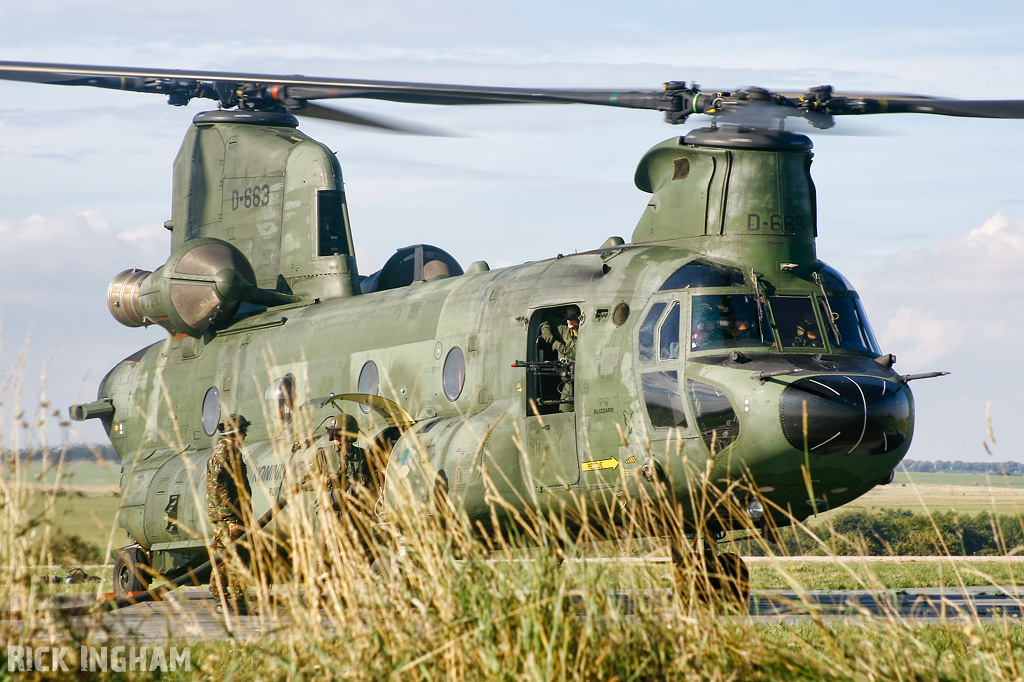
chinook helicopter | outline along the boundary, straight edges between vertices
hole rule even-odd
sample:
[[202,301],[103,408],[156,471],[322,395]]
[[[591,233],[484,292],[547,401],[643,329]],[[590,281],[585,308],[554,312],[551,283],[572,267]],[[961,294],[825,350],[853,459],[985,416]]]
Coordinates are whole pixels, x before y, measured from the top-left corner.
[[[527,89],[188,71],[0,62],[2,79],[164,94],[173,106],[210,98],[220,107],[194,116],[174,163],[170,256],[159,268],[118,273],[106,293],[111,314],[125,326],[161,325],[168,337],[125,358],[102,379],[95,401],[70,407],[73,420],[100,419],[123,463],[121,524],[133,542],[120,552],[114,579],[119,594],[146,587],[145,568],[162,575],[180,574],[208,558],[204,468],[224,415],[241,412],[254,422],[244,449],[258,514],[271,509],[290,471],[299,470],[324,443],[323,423],[341,410],[357,417],[361,433],[381,454],[372,472],[383,512],[401,501],[400,488],[426,503],[439,491],[468,517],[497,533],[523,508],[544,516],[583,501],[619,524],[628,500],[659,489],[663,499],[688,500],[690,480],[679,463],[684,456],[721,488],[743,480],[737,503],[747,518],[690,513],[693,527],[709,526],[714,536],[736,528],[781,526],[855,499],[891,478],[910,445],[915,424],[910,380],[943,374],[899,375],[875,338],[857,293],[840,272],[816,258],[818,229],[809,137],[785,130],[786,118],[799,117],[824,130],[836,116],[899,113],[998,118],[1024,118],[1024,102],[952,100],[918,96],[836,95],[828,85],[793,94],[757,88],[711,93],[679,81],[651,91]],[[628,241],[613,236],[594,249],[493,271],[481,260],[464,268],[442,249],[425,243],[398,249],[378,273],[359,274],[339,161],[329,148],[299,131],[296,115],[387,128],[392,125],[316,103],[320,100],[360,98],[435,105],[585,104],[660,111],[674,125],[694,114],[710,115],[713,123],[655,145],[643,156],[635,173],[636,186],[651,195]],[[561,353],[545,337],[571,318],[579,322],[572,355]],[[506,501],[497,514],[485,490],[485,476]],[[738,557],[724,569],[740,579],[746,571]],[[305,413],[308,433],[287,427]],[[353,320],[375,320],[353,331]]]

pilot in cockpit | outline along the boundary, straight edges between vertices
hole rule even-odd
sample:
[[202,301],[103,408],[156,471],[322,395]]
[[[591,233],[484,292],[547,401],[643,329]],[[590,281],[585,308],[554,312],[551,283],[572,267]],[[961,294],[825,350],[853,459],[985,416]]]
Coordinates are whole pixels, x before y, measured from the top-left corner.
[[794,347],[821,347],[822,345],[818,332],[817,325],[812,321],[806,321],[796,326],[794,339],[790,345]]

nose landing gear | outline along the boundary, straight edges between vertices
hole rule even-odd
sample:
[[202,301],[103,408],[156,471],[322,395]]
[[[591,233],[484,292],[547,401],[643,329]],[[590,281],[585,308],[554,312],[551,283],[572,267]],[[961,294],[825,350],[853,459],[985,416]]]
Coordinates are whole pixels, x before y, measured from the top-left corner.
[[719,553],[713,548],[701,548],[696,541],[693,546],[673,547],[672,556],[675,567],[676,588],[680,596],[685,599],[691,598],[710,606],[720,605],[727,608],[731,607],[745,611],[750,594],[750,576],[748,566],[738,554],[727,552]]

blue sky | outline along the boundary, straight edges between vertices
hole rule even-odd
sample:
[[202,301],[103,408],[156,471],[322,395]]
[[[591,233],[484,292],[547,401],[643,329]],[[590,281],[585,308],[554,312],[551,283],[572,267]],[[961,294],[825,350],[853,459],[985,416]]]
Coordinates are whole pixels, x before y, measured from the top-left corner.
[[[764,3],[596,2],[308,2],[289,7],[262,1],[147,3],[45,0],[0,6],[1,42],[0,59],[526,86],[652,88],[667,80],[696,81],[710,90],[752,85],[789,90],[829,83],[839,90],[904,92],[979,99],[1024,98],[1024,8],[1012,2],[963,3],[944,10],[925,2],[777,5]],[[819,256],[849,277],[860,290],[883,350],[897,354],[901,373],[952,370],[951,377],[914,383],[919,413],[912,459],[985,459],[986,408],[989,403],[999,457],[1024,458],[1024,426],[1016,415],[1016,389],[1024,375],[1016,358],[1024,301],[1024,121],[975,121],[942,117],[894,116],[841,120],[836,134],[816,135],[813,171],[819,197]],[[117,360],[162,337],[163,331],[124,329],[107,314],[104,295],[111,277],[129,266],[155,270],[167,255],[171,163],[191,117],[211,104],[169,108],[159,96],[0,83],[0,424],[3,440],[15,444],[27,433],[9,425],[15,411],[37,416],[42,375],[50,411],[93,398],[98,381]],[[426,241],[447,249],[465,264],[483,258],[494,267],[595,247],[612,235],[629,236],[647,198],[631,183],[636,163],[649,147],[694,126],[670,128],[655,113],[569,106],[437,108],[358,102],[350,108],[410,119],[464,134],[460,137],[426,138],[377,134],[310,121],[301,128],[338,151],[345,177],[361,272],[373,272],[398,247]],[[104,436],[94,421],[63,434],[51,420],[46,438],[99,441]]]

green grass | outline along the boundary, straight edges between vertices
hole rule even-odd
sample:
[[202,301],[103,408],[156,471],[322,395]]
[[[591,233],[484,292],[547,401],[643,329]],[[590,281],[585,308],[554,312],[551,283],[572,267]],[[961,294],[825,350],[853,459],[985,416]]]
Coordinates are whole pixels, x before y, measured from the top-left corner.
[[[66,464],[61,472],[61,482],[62,486],[81,487],[115,487],[119,486],[121,466],[119,462],[103,461],[96,462],[74,462]],[[56,480],[58,472],[55,466],[51,462],[45,466],[39,462],[30,462],[24,466],[25,482],[52,485]]]
[[[113,529],[113,547],[123,546],[127,541],[127,536],[121,528],[114,529],[120,498],[110,493],[94,494],[72,492],[67,495],[55,498],[53,513],[51,519],[53,528],[67,535],[78,535],[88,544],[102,550],[106,550]],[[40,496],[36,496],[26,509],[34,517],[41,517],[47,502]]]
[[[392,520],[408,548],[403,570],[393,582],[373,578],[361,544],[349,532],[368,512],[341,519],[323,513],[318,530],[301,510],[303,497],[292,504],[286,520],[293,561],[235,568],[249,579],[261,615],[260,636],[250,641],[190,642],[192,670],[165,673],[161,679],[289,680],[294,679],[397,680],[754,680],[839,680],[857,682],[900,680],[1016,680],[1024,678],[1024,631],[1016,621],[943,620],[926,625],[893,617],[837,622],[810,616],[798,622],[752,621],[725,604],[693,599],[694,575],[679,578],[670,564],[591,560],[560,563],[549,546],[525,551],[501,544],[489,555],[469,533],[466,520],[452,515],[442,524],[417,512],[415,500],[392,506]],[[38,483],[25,481],[0,488],[9,504],[0,506],[0,566],[13,568],[0,574],[0,600],[109,589],[109,569],[93,570],[105,580],[99,585],[43,585],[27,576],[41,571],[25,564],[32,535],[45,523],[105,546],[118,504],[116,496],[89,494],[44,498]],[[841,590],[862,588],[1020,584],[1023,568],[1012,562],[869,562],[843,556],[818,561],[751,562],[753,589]],[[79,633],[51,614],[37,611],[18,621],[0,619],[2,643],[74,642]],[[681,539],[681,509],[658,499],[658,504],[633,506],[637,528],[655,528]],[[582,555],[667,556],[665,540],[625,541],[596,548],[581,546]],[[681,599],[638,602],[631,614],[623,615],[615,598],[616,591],[668,587],[681,590]],[[930,502],[968,487],[956,483],[895,483],[887,494],[906,502],[915,489]],[[530,518],[529,529],[543,537],[565,538],[568,531],[558,520]],[[374,546],[393,558],[398,538],[389,535]],[[0,646],[0,678],[23,679],[6,674],[5,647]],[[48,519],[26,520],[41,514],[50,498],[55,503]],[[1011,505],[1020,488],[1003,488]],[[272,589],[259,577],[262,571],[274,580]]]
[[945,587],[1011,585],[1024,585],[1024,563],[996,562],[973,562],[964,558],[939,562],[911,562],[897,560],[864,562],[855,557],[845,557],[831,561],[788,561],[784,563],[756,562],[749,563],[753,589],[791,589],[794,584],[810,590],[896,589],[922,587]]

